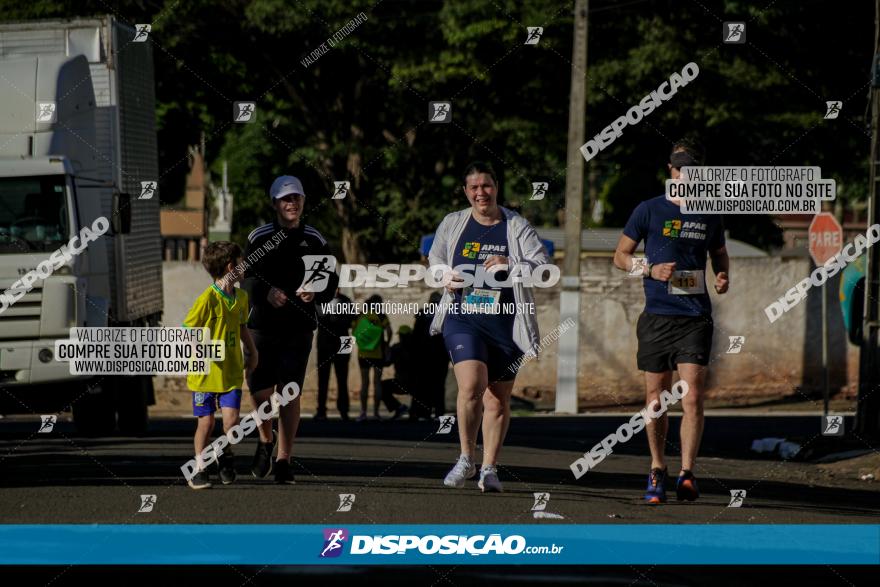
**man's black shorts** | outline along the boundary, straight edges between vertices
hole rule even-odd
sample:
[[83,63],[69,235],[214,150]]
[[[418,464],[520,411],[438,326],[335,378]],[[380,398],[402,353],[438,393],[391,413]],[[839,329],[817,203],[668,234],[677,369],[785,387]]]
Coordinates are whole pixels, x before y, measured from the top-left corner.
[[691,363],[701,365],[708,365],[711,352],[714,325],[711,316],[675,316],[652,314],[643,311],[638,320],[637,327],[638,348],[637,363],[640,370],[656,373],[675,370],[678,363]]
[[302,389],[314,333],[310,330],[299,330],[294,332],[279,334],[256,330],[249,330],[258,353],[258,365],[248,378],[248,386],[252,393],[276,386],[294,382]]

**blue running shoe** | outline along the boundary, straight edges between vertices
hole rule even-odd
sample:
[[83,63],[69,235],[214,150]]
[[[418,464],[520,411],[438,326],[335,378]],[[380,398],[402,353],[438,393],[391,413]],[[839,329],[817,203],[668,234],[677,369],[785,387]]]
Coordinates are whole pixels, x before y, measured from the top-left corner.
[[677,499],[680,501],[695,501],[699,496],[699,492],[696,480],[693,474],[690,470],[685,470],[683,474],[678,477],[676,485],[676,489]]
[[667,477],[667,469],[652,468],[648,477],[648,483],[645,497],[645,501],[650,504],[666,503],[667,499],[665,486]]

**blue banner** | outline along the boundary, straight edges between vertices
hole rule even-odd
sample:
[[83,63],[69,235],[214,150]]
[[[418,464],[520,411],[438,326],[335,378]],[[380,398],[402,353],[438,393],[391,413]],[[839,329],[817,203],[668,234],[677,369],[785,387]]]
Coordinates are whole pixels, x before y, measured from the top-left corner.
[[0,525],[0,564],[65,564],[80,565],[117,564],[196,565],[219,564],[262,565],[491,564],[507,563],[548,565],[565,564],[689,565],[694,564],[880,564],[880,525],[514,525],[104,525]]

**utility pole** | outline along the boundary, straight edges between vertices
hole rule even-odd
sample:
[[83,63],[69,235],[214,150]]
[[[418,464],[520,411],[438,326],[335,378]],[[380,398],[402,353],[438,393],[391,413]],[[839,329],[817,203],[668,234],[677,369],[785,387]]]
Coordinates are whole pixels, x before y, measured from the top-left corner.
[[560,324],[573,322],[574,326],[564,331],[559,339],[555,409],[557,413],[577,413],[578,401],[578,353],[580,305],[580,262],[585,160],[580,150],[585,141],[586,76],[587,64],[587,24],[588,0],[576,0],[574,12],[574,33],[571,76],[565,198],[565,252],[562,276],[562,290],[560,296]]
[[[880,427],[880,350],[878,350],[878,328],[880,328],[880,247],[870,247],[867,252],[863,332],[863,338],[860,353],[860,372],[856,424],[857,431],[860,435],[876,436]],[[880,118],[880,0],[875,0],[875,49],[871,73],[871,145],[869,171],[869,184],[870,194],[868,206],[868,226],[880,223],[880,203],[878,203],[878,166],[880,166],[878,147],[878,118]]]

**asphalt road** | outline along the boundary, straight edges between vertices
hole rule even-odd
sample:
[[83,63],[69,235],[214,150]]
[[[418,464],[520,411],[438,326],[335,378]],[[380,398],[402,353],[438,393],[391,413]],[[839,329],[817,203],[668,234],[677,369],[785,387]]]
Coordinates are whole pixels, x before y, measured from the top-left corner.
[[[876,523],[880,514],[880,484],[817,475],[816,464],[759,458],[748,450],[752,439],[769,436],[799,438],[816,443],[819,416],[710,416],[697,473],[703,495],[695,504],[671,502],[659,507],[641,503],[648,465],[644,434],[635,437],[580,480],[575,480],[568,465],[626,419],[621,415],[578,417],[515,417],[502,456],[500,476],[505,488],[504,494],[481,495],[474,480],[461,490],[445,489],[440,481],[458,456],[456,433],[436,435],[437,424],[426,422],[314,422],[304,417],[295,451],[296,486],[283,486],[252,478],[248,470],[255,443],[251,437],[237,446],[239,479],[233,484],[196,492],[187,487],[179,469],[192,455],[193,419],[154,419],[150,437],[90,439],[76,436],[70,422],[59,422],[51,434],[37,434],[36,418],[0,420],[0,519],[5,523],[432,523],[559,523],[533,517],[534,492],[549,492],[550,499],[545,511],[560,515],[562,523]],[[351,512],[337,512],[340,493],[356,494]],[[139,514],[142,493],[157,495],[153,512]],[[742,508],[728,507],[731,489],[747,490]],[[676,454],[677,436],[670,436],[671,453]],[[675,455],[670,458],[670,471],[679,465]],[[678,420],[674,417],[671,428],[677,430]]]

